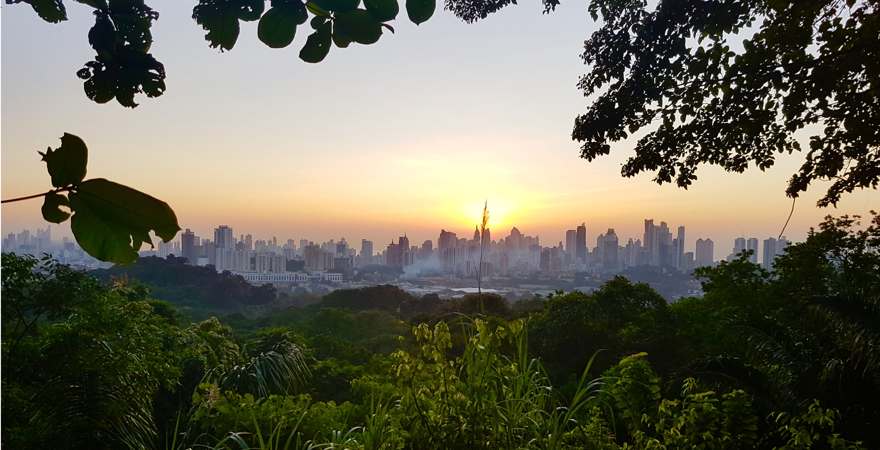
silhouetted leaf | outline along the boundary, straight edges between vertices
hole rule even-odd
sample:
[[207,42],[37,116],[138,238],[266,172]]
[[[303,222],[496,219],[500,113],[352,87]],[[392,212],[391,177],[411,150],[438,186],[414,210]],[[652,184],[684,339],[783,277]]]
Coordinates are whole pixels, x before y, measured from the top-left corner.
[[56,23],[67,20],[66,10],[61,0],[27,0],[26,3],[29,3],[36,13],[44,20],[51,23]]
[[317,30],[308,37],[305,45],[301,50],[299,56],[303,61],[311,63],[317,63],[323,60],[329,52],[331,44],[331,29],[329,21],[317,26]]
[[[287,46],[293,41],[298,23],[298,14],[294,7],[285,5],[283,6],[270,8],[262,17],[259,22],[258,29],[258,37],[263,43],[272,48],[282,48]],[[301,12],[305,13],[304,7]]]
[[229,50],[234,47],[240,32],[239,20],[256,20],[262,13],[264,6],[264,2],[255,0],[201,0],[193,9],[193,19],[207,31],[205,37],[211,47],[223,50]]
[[346,48],[350,45],[352,41],[348,37],[341,35],[337,33],[332,33],[332,40],[335,45],[340,48]]
[[116,31],[112,22],[107,14],[97,13],[95,25],[91,28],[88,34],[89,43],[96,52],[101,56],[109,56],[115,51],[116,45]]
[[52,223],[62,223],[70,217],[70,213],[60,209],[60,206],[65,206],[69,207],[69,202],[66,196],[56,193],[50,193],[44,196],[44,202],[41,209],[42,214],[45,220]]
[[76,191],[70,194],[70,204],[74,213],[70,227],[80,246],[91,255],[101,260],[119,263],[132,262],[137,256],[137,251],[144,242],[153,245],[148,235],[151,230],[164,241],[170,241],[180,229],[174,211],[164,202],[132,188],[103,179],[92,179],[81,183]]
[[397,0],[364,0],[365,7],[378,21],[383,22],[391,20],[394,20],[399,12],[399,6]]
[[85,79],[84,89],[88,97],[99,103],[104,103],[115,97],[120,104],[129,107],[135,107],[134,94],[143,93],[150,97],[160,96],[165,90],[165,77],[164,66],[153,58],[151,54],[145,53],[124,46],[115,50],[112,55],[104,56],[99,55],[96,60],[88,62],[77,74],[80,78]]
[[382,33],[381,25],[368,11],[361,9],[354,10],[336,14],[334,24],[334,34],[351,41],[363,44],[371,44],[377,42]]
[[330,12],[322,8],[316,4],[312,1],[309,1],[306,5],[307,10],[316,16],[323,17],[330,17]]
[[434,13],[436,6],[436,0],[406,0],[406,8],[409,19],[414,23],[418,25],[428,20]]
[[50,175],[53,187],[63,187],[76,184],[83,180],[86,174],[86,170],[88,155],[87,148],[84,142],[78,137],[71,134],[65,133],[61,138],[62,145],[54,151],[49,147],[45,153],[41,153],[43,157],[42,160],[46,162],[48,171]]

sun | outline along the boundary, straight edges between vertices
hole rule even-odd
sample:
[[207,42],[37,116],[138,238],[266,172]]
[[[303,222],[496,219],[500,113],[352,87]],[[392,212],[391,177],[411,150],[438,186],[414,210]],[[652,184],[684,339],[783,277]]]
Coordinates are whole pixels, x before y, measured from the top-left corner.
[[513,225],[510,222],[511,218],[511,214],[514,209],[512,203],[502,199],[497,199],[489,198],[485,200],[471,201],[463,205],[461,209],[461,222],[470,227],[480,225],[485,201],[488,207],[489,217],[488,228],[495,230],[500,230]]

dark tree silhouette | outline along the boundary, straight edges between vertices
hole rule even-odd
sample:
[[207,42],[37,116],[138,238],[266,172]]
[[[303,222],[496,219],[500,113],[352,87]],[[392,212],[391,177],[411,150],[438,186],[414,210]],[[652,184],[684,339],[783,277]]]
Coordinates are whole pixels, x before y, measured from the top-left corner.
[[[326,57],[332,44],[343,49],[352,43],[371,44],[377,42],[384,30],[395,31],[387,22],[395,19],[400,9],[397,0],[365,0],[361,8],[361,0],[270,0],[266,10],[266,0],[199,0],[191,16],[206,32],[205,37],[211,47],[224,51],[233,49],[240,33],[240,22],[258,21],[257,37],[270,48],[285,48],[292,42],[298,27],[308,21],[311,13],[310,27],[313,31],[298,55],[302,60],[312,63],[320,62]],[[165,92],[165,68],[149,51],[153,41],[151,27],[160,15],[142,0],[75,0],[94,10],[95,24],[88,33],[88,42],[96,53],[95,59],[84,64],[77,74],[84,81],[85,94],[96,103],[105,103],[115,98],[122,106],[135,107],[134,95],[139,94],[156,97]],[[64,0],[6,0],[7,4],[26,3],[44,20],[54,24],[68,19]],[[417,25],[429,19],[435,11],[435,0],[406,0],[405,6],[409,19]]]
[[[648,132],[639,139],[634,154],[621,169],[626,177],[653,170],[656,183],[674,182],[685,189],[695,180],[698,166],[711,163],[732,172],[742,172],[752,164],[763,170],[773,165],[777,154],[804,151],[795,137],[799,131],[810,135],[805,162],[789,182],[786,193],[795,198],[815,180],[833,181],[819,206],[835,205],[842,195],[858,188],[876,188],[880,179],[880,19],[880,2],[873,0],[708,0],[662,0],[652,7],[644,0],[591,0],[588,8],[593,18],[603,24],[586,42],[582,58],[591,70],[577,83],[586,96],[596,96],[588,111],[576,118],[572,138],[582,143],[581,156],[589,161],[610,152],[611,144],[640,131]],[[447,0],[447,8],[466,21],[475,21],[514,1]],[[550,10],[555,4],[550,0],[544,2]]]

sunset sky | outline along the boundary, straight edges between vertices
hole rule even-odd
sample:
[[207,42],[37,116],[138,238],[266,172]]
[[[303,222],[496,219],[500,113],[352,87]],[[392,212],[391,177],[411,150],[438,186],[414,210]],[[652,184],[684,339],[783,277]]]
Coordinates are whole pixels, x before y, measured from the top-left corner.
[[[484,199],[489,200],[494,238],[505,236],[513,224],[547,244],[562,240],[565,230],[586,221],[591,247],[597,234],[612,226],[622,238],[641,236],[643,218],[688,226],[687,250],[692,250],[697,236],[716,239],[716,258],[727,254],[735,236],[775,237],[785,220],[792,202],[784,194],[786,180],[802,162],[801,155],[783,156],[772,170],[730,174],[707,166],[698,173],[700,180],[689,190],[653,184],[650,173],[625,180],[619,170],[635,141],[619,142],[611,156],[589,163],[578,157],[579,145],[569,139],[574,119],[589,103],[576,88],[577,79],[587,69],[578,57],[584,40],[595,27],[581,2],[564,2],[554,14],[542,15],[538,1],[512,6],[482,22],[467,25],[443,10],[418,28],[402,12],[395,24],[397,34],[385,34],[376,45],[333,49],[325,61],[313,66],[297,58],[309,27],[301,26],[292,47],[271,50],[256,39],[256,23],[246,23],[235,49],[224,54],[210,48],[191,16],[192,1],[164,0],[149,3],[162,14],[153,28],[153,54],[166,66],[168,91],[158,99],[137,98],[142,105],[131,111],[114,102],[99,106],[86,98],[75,72],[93,56],[86,35],[93,21],[89,8],[68,0],[69,21],[58,25],[44,24],[27,5],[2,6],[2,198],[46,191],[50,180],[36,152],[58,144],[63,131],[79,135],[89,144],[89,177],[104,177],[133,186],[170,203],[183,226],[206,236],[221,222],[254,236],[319,240],[346,237],[351,243],[370,238],[380,245],[406,232],[412,242],[436,238],[441,227],[470,235]],[[874,190],[848,194],[836,209],[814,206],[825,186],[817,185],[799,200],[787,236],[798,240],[826,214],[862,213],[880,206],[880,193]],[[3,234],[42,225],[39,200],[2,206]],[[57,235],[69,234],[69,224],[54,227]]]

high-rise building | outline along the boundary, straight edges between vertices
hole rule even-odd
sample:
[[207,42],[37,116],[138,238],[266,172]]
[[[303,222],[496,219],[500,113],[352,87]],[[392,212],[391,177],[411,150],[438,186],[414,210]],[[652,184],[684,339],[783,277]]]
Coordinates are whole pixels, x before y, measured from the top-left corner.
[[763,253],[762,266],[767,270],[771,270],[773,267],[774,261],[777,255],[777,240],[771,237],[764,240],[763,243]]
[[734,246],[731,259],[738,258],[740,254],[746,250],[746,238],[740,237],[735,239]]
[[694,269],[695,261],[695,256],[693,252],[685,252],[683,258],[683,266],[681,270],[688,273]]
[[191,230],[187,228],[181,235],[181,256],[187,259],[188,264],[197,264],[198,258],[198,244],[195,243],[197,238]]
[[567,230],[565,234],[565,250],[572,258],[576,258],[577,230]]
[[618,238],[613,228],[609,228],[605,234],[600,246],[602,249],[601,253],[602,255],[602,265],[606,271],[614,271],[618,270],[619,259],[618,256]]
[[758,260],[758,238],[749,238],[747,241],[747,247],[746,249],[752,252],[749,259],[753,264],[757,264]]
[[221,225],[214,230],[214,244],[215,248],[220,249],[234,249],[234,239],[233,232],[232,228],[226,225]]
[[685,226],[679,226],[677,230],[676,244],[675,253],[675,266],[680,270],[685,270],[684,263],[685,230]]
[[303,248],[305,263],[305,269],[313,271],[321,271],[331,269],[334,259],[333,254],[323,249],[318,245],[311,243],[304,248]]
[[776,246],[776,252],[777,256],[785,253],[787,248],[790,244],[790,243],[785,236],[781,236],[777,241]]
[[714,242],[708,238],[706,239],[697,239],[695,253],[695,267],[701,267],[712,266],[714,263]]
[[661,221],[660,226],[656,227],[654,244],[657,250],[656,253],[658,261],[658,265],[668,267],[674,267],[674,251],[672,239],[672,235],[666,222]]
[[433,254],[433,240],[424,240],[418,252],[417,257],[418,260],[427,260],[431,258]]
[[270,252],[261,252],[254,255],[254,271],[260,273],[281,273],[286,271],[286,261],[282,255]]
[[344,237],[336,244],[335,255],[337,257],[347,257],[349,252],[348,251],[348,246],[347,242]]
[[641,241],[637,239],[634,241],[631,237],[624,248],[624,251],[621,260],[623,267],[634,267],[640,265],[639,254],[641,250]]
[[372,258],[373,256],[373,242],[366,239],[362,239],[361,246],[360,255],[361,257]]
[[576,257],[579,262],[583,264],[587,264],[587,232],[586,227],[584,222],[576,228]]
[[385,253],[385,265],[392,267],[403,267],[403,253],[398,243],[394,243],[393,241],[388,244]]
[[653,223],[653,219],[644,219],[644,227],[643,242],[645,250],[645,264],[656,266],[659,265],[659,254],[657,246],[656,233],[656,229]]

